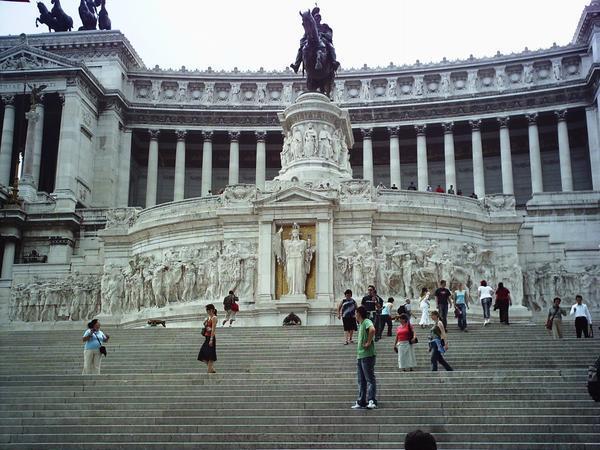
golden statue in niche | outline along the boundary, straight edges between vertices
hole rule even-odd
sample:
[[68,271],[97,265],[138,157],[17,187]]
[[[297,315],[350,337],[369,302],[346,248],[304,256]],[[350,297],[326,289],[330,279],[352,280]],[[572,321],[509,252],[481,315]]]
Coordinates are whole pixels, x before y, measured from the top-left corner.
[[[276,298],[283,296],[305,296],[309,298],[315,298],[314,256],[316,247],[312,237],[314,233],[314,225],[301,227],[295,222],[291,228],[280,227],[273,240],[273,250],[276,256]],[[302,239],[305,235],[307,239]]]

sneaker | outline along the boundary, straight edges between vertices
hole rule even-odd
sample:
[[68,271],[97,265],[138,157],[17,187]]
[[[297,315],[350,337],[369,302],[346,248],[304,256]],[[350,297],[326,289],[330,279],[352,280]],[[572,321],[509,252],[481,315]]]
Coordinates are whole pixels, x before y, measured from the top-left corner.
[[371,400],[368,402],[367,409],[376,409],[377,407],[377,405],[373,402],[375,401]]
[[364,409],[365,407],[360,405],[357,401],[351,408],[352,409]]

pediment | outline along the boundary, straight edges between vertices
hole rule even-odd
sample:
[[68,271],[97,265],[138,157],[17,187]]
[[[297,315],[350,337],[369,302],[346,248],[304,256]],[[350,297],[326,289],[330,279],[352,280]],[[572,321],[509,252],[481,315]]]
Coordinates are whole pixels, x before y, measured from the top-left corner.
[[310,206],[310,204],[322,206],[335,203],[337,196],[337,191],[324,191],[322,192],[310,190],[300,187],[294,186],[271,194],[255,202],[255,206],[262,207],[282,207],[288,205],[292,207],[294,206],[303,205]]
[[6,50],[0,54],[0,71],[4,72],[17,71],[26,71],[67,68],[77,68],[81,66],[73,61],[46,51],[35,48],[26,45],[22,45]]

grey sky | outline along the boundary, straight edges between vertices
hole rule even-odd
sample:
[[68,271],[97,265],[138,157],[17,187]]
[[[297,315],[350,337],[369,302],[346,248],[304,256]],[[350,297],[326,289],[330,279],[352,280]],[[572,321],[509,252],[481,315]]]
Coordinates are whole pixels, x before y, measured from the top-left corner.
[[[563,46],[571,41],[581,13],[590,0],[505,0],[501,1],[469,0],[372,0],[366,1],[344,0],[320,0],[323,20],[334,28],[334,41],[342,67],[386,66],[392,61],[397,64],[438,61],[445,57],[451,59],[494,55],[498,49],[503,53],[519,52],[526,46],[531,50],[550,47],[553,42]],[[178,68],[184,65],[188,68],[238,69],[282,69],[293,60],[302,31],[298,9],[309,9],[315,2],[304,0],[221,0],[215,1],[187,0],[107,0],[107,6],[113,25],[127,36],[148,67]],[[0,6],[0,35],[45,32],[47,27],[35,28],[36,3],[25,4],[1,1]],[[79,0],[62,0],[63,7],[74,19],[76,27],[81,25],[77,10]]]

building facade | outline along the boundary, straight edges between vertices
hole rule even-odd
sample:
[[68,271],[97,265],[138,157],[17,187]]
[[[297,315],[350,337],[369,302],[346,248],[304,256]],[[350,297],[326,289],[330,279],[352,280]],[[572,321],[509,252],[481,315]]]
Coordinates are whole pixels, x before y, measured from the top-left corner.
[[[307,145],[306,129],[297,137],[284,133],[282,112],[296,103],[304,88],[303,80],[289,71],[227,72],[147,68],[123,34],[117,31],[89,31],[0,37],[0,92],[2,96],[0,156],[0,228],[2,271],[0,291],[4,319],[19,327],[24,322],[73,322],[103,313],[107,320],[128,324],[154,316],[193,317],[204,302],[217,302],[231,288],[238,290],[246,315],[269,325],[279,323],[281,315],[295,309],[311,324],[333,323],[335,302],[347,286],[361,294],[368,284],[376,284],[383,295],[414,298],[423,285],[432,288],[441,277],[476,289],[480,279],[507,283],[522,313],[544,310],[556,295],[569,298],[580,292],[591,306],[600,309],[600,120],[598,109],[600,46],[600,4],[593,2],[584,10],[571,45],[479,59],[340,71],[331,102],[346,111],[350,122],[348,179],[280,178],[286,146]],[[281,302],[281,268],[272,250],[278,229],[288,229],[296,222],[317,248],[308,281],[314,287],[305,302]],[[318,123],[314,147],[335,149],[338,141]],[[46,86],[37,98],[31,95],[31,86]]]

